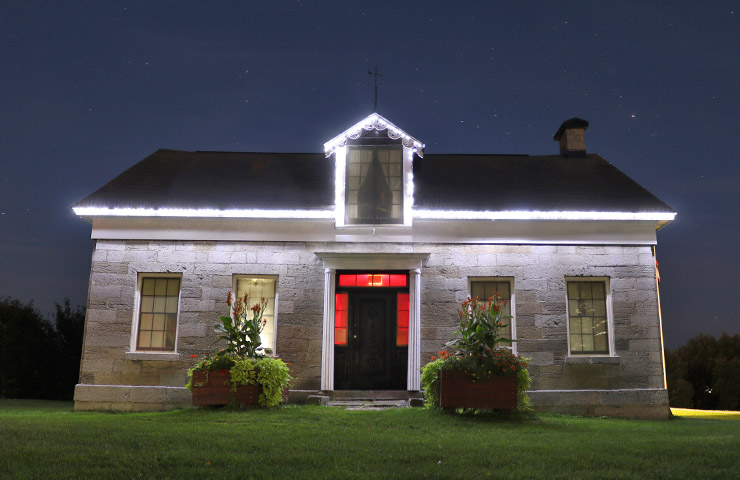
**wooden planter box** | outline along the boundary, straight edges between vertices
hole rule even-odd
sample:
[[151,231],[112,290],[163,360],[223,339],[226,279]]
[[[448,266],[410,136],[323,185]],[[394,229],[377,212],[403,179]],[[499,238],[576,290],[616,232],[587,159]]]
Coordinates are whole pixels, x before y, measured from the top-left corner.
[[230,383],[230,372],[221,373],[221,371],[209,371],[206,379],[206,373],[201,371],[194,371],[193,376],[192,401],[193,405],[199,406],[216,405],[230,405],[235,404],[249,407],[257,405],[262,389],[262,385],[238,386],[234,392]]
[[475,381],[471,373],[447,370],[441,370],[440,406],[447,409],[466,408],[514,410],[517,405],[517,375],[507,375],[495,376],[489,379]]

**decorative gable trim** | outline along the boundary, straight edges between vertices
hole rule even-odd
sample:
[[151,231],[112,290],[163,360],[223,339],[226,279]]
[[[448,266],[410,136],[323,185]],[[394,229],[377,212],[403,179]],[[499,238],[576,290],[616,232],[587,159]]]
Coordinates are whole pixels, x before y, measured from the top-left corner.
[[375,130],[379,131],[386,130],[388,137],[394,140],[401,139],[403,146],[410,149],[419,156],[423,158],[423,151],[425,145],[399,128],[382,116],[375,112],[324,144],[324,148],[326,157],[331,156],[337,148],[345,147],[348,139],[358,139],[362,134],[363,130],[368,131]]

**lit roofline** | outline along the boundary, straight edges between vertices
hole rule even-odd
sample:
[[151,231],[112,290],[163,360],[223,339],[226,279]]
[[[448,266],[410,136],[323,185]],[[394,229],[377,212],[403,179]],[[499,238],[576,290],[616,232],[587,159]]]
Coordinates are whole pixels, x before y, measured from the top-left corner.
[[466,220],[601,220],[624,221],[672,221],[677,213],[671,212],[608,212],[586,211],[466,211],[434,210],[421,210],[413,209],[413,217],[417,219]]
[[74,207],[73,211],[79,216],[111,216],[134,217],[189,217],[212,218],[254,218],[277,219],[333,219],[335,215],[334,210],[271,210],[249,209],[229,209],[225,210],[211,209],[178,209],[162,208],[158,209],[150,208],[118,208],[96,207]]
[[344,147],[348,138],[358,139],[363,130],[387,130],[390,138],[395,139],[401,138],[404,146],[412,148],[414,152],[423,158],[423,152],[425,145],[377,113],[373,113],[324,144],[325,155],[328,157],[339,147]]
[[[414,219],[457,220],[568,220],[649,221],[673,221],[677,214],[673,212],[608,212],[556,211],[462,211],[440,210],[421,210],[413,209],[412,214]],[[235,209],[222,210],[214,209],[178,209],[83,207],[74,207],[73,211],[79,216],[164,217],[235,218],[292,219],[336,219],[336,210],[281,210]]]

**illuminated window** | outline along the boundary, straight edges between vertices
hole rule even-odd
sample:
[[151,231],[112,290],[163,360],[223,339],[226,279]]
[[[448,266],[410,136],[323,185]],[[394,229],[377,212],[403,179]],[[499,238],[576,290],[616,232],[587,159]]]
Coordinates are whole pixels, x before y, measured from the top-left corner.
[[339,274],[339,287],[407,287],[407,275],[403,274],[392,274],[381,273],[377,274]]
[[335,319],[334,323],[335,345],[347,345],[348,306],[348,293],[337,293],[335,296]]
[[260,277],[236,276],[236,284],[234,289],[237,296],[243,297],[246,292],[249,296],[248,301],[250,307],[259,302],[260,298],[265,298],[267,301],[267,305],[263,314],[263,319],[267,321],[261,334],[262,347],[271,349],[275,353],[276,334],[276,323],[275,319],[276,305],[276,288],[277,278],[273,277]]
[[376,146],[353,146],[348,148],[346,173],[345,210],[345,224],[403,224],[403,150],[401,146],[384,147]]
[[137,350],[146,351],[175,351],[177,330],[178,311],[180,288],[180,277],[140,277],[140,296],[138,326]]
[[567,288],[570,350],[570,354],[609,354],[609,342],[607,305],[608,289],[606,280],[590,281],[580,280],[567,280]]
[[397,317],[396,340],[396,346],[408,346],[409,322],[410,297],[408,293],[397,293]]
[[[471,297],[487,301],[490,298],[494,296],[494,293],[498,292],[500,300],[505,300],[506,304],[503,311],[503,315],[512,315],[512,278],[500,278],[471,280],[470,287],[471,293]],[[514,324],[514,317],[505,320],[506,327],[502,328],[502,336],[509,339],[513,339],[512,332],[512,327]],[[510,347],[513,345],[508,343],[503,343],[498,346]]]

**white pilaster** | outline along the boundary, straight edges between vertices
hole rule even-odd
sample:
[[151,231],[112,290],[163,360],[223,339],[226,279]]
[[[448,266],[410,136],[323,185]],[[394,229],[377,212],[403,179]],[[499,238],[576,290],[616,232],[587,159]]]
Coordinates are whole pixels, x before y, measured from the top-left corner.
[[327,391],[334,390],[334,322],[335,300],[335,270],[326,267],[325,272],[324,305],[323,324],[322,350],[321,389]]
[[420,313],[421,289],[421,269],[414,269],[410,271],[410,301],[409,324],[408,360],[407,373],[407,390],[412,391],[417,391],[421,390],[420,381],[420,342],[421,338],[420,333],[421,326]]

